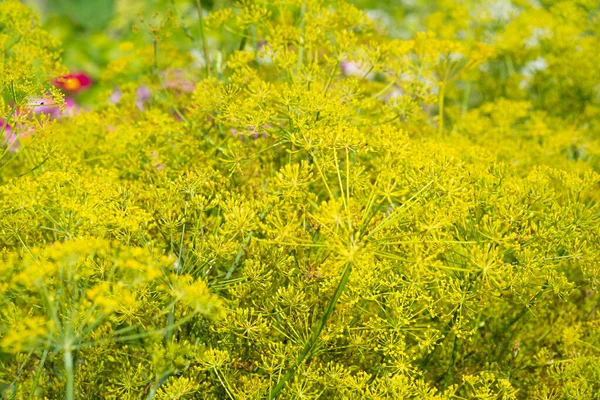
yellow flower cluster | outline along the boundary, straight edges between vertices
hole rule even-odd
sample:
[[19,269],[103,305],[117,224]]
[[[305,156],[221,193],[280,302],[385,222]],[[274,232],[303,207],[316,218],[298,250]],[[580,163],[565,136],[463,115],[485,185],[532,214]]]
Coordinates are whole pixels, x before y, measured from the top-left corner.
[[[598,7],[593,1],[561,1],[551,5],[515,0],[414,2],[420,21],[430,29],[403,39],[374,15],[346,2],[322,0],[243,0],[234,5],[170,2],[164,20],[159,14],[116,48],[101,75],[107,91],[97,91],[92,109],[54,122],[35,115],[21,120],[35,128],[36,134],[22,139],[17,153],[0,150],[0,345],[0,391],[12,398],[121,399],[448,399],[593,398],[600,390],[598,287],[600,283],[600,124]],[[13,81],[23,94],[38,91],[58,59],[57,44],[45,33],[31,34],[31,53],[12,51],[10,34],[20,26],[38,26],[32,12],[14,0],[0,2],[0,52],[13,64],[3,63],[2,111],[9,115]],[[34,57],[17,73],[20,57]]]

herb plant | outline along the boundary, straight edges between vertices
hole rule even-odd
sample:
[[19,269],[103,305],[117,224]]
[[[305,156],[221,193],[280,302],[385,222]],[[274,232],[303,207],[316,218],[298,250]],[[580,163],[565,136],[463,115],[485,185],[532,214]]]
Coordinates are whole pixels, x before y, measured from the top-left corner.
[[[600,269],[600,25],[597,1],[416,1],[399,13],[393,1],[374,12],[366,1],[316,0],[241,0],[237,2],[150,1],[140,17],[118,11],[107,30],[120,33],[103,54],[92,79],[66,70],[61,61],[60,42],[41,27],[37,14],[17,0],[5,0],[0,5],[0,389],[6,399],[583,399],[597,398],[600,388],[600,318],[597,313]],[[79,91],[95,85],[80,108],[73,106]]]

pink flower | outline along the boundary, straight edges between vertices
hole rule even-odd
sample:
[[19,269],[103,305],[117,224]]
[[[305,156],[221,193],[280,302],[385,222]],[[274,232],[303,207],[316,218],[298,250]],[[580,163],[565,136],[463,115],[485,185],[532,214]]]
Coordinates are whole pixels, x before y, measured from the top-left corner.
[[109,102],[112,104],[116,104],[120,102],[122,95],[122,94],[119,88],[116,88],[112,93],[110,97],[109,98]]
[[165,169],[167,167],[159,161],[160,158],[158,152],[152,151],[149,153],[149,157],[153,160],[153,167],[154,167],[159,171],[161,171]]
[[150,100],[152,95],[152,91],[148,88],[144,86],[140,86],[137,90],[136,93],[137,97],[136,99],[136,103],[137,107],[141,110],[144,110],[144,104]]
[[343,61],[340,65],[343,74],[347,76],[351,76],[364,77],[367,79],[373,79],[374,75],[363,63],[354,61]]
[[173,69],[164,71],[165,81],[165,87],[179,91],[185,93],[189,93],[195,91],[195,84],[190,80],[185,78],[183,70]]
[[17,151],[19,146],[17,134],[13,132],[12,127],[8,124],[2,119],[0,119],[0,130],[3,134],[2,137],[8,149],[8,151],[13,152]]
[[87,89],[92,85],[92,81],[90,77],[86,74],[82,72],[76,72],[58,78],[54,80],[54,85],[60,88],[65,92],[73,94],[78,93]]
[[248,126],[246,131],[240,131],[235,128],[230,128],[230,133],[235,136],[241,136],[242,140],[244,140],[248,137],[254,140],[256,140],[260,138],[264,138],[268,136],[265,130],[272,128],[272,125],[269,123],[262,125],[262,134],[259,127],[255,126]]
[[53,119],[72,116],[76,114],[79,110],[79,107],[75,100],[67,97],[65,100],[65,109],[61,111],[59,105],[55,103],[52,99],[48,98],[34,99],[34,105],[31,110],[34,114],[45,114]]
[[70,98],[65,98],[65,110],[60,113],[61,118],[62,117],[69,117],[74,115],[78,113],[80,109],[79,105],[78,105],[74,99]]
[[[139,86],[136,91],[136,98],[135,102],[139,110],[143,111],[145,108],[145,103],[150,102],[152,95],[152,91],[145,86]],[[113,104],[117,104],[121,101],[122,93],[120,89],[116,88],[108,99],[109,103]]]
[[39,99],[34,99],[33,104],[36,104],[32,108],[32,112],[36,114],[45,114],[54,119],[59,117],[60,113],[60,107],[55,103],[53,99],[47,98],[41,98]]

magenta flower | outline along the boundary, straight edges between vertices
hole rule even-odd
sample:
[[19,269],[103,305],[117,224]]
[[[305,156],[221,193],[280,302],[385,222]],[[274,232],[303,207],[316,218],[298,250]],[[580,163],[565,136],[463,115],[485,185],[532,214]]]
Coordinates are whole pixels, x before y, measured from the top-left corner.
[[18,134],[14,133],[11,126],[2,119],[0,119],[0,132],[3,132],[2,138],[8,149],[8,151],[13,152],[17,151],[19,146],[18,139]]
[[85,90],[89,88],[92,84],[92,79],[86,74],[82,72],[76,72],[58,78],[53,81],[54,85],[58,87],[67,93],[75,94]]
[[60,113],[60,117],[69,117],[74,115],[78,113],[80,109],[79,105],[78,105],[74,99],[70,98],[65,98],[65,109],[64,111]]

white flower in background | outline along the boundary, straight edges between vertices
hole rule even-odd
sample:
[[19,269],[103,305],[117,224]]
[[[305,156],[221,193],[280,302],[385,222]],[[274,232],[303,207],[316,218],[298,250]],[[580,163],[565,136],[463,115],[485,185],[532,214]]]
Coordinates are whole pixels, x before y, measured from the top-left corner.
[[192,65],[193,67],[198,68],[204,68],[206,64],[206,61],[204,56],[201,51],[200,51],[196,49],[190,51],[190,55],[191,55],[193,60]]
[[525,40],[525,47],[527,48],[531,48],[539,46],[542,39],[548,38],[552,35],[551,31],[547,28],[535,28],[532,33],[530,37]]
[[537,72],[546,70],[548,66],[547,61],[543,57],[539,57],[532,61],[527,62],[522,69],[521,72],[524,78],[520,83],[520,87],[525,88],[528,86],[530,81],[534,76]]
[[492,21],[505,24],[509,22],[513,18],[519,14],[519,10],[511,1],[505,0],[492,0],[481,4],[476,13],[480,18],[482,17],[487,20],[488,19]]
[[367,16],[373,21],[379,22],[382,25],[388,29],[392,28],[394,24],[393,18],[386,12],[382,10],[376,9],[366,10]]

